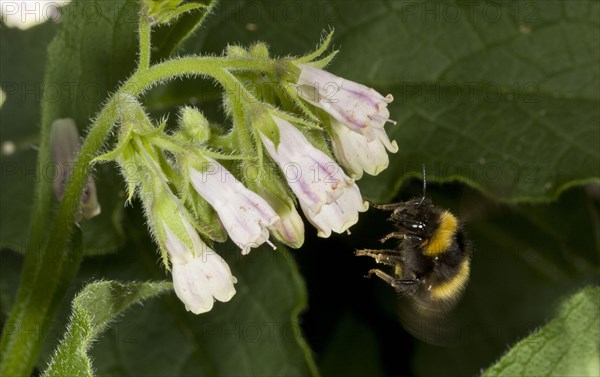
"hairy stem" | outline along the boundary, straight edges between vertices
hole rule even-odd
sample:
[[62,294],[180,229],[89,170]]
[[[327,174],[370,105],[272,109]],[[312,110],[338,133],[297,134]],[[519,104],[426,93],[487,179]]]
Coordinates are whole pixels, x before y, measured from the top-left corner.
[[148,69],[150,65],[151,49],[151,26],[150,22],[142,10],[140,15],[139,26],[139,60],[139,70]]

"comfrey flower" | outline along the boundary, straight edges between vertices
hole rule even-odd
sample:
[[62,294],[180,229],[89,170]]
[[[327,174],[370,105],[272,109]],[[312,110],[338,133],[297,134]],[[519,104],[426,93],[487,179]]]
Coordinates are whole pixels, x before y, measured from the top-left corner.
[[342,233],[358,221],[358,213],[368,210],[368,203],[362,200],[358,186],[343,171],[338,164],[323,152],[313,146],[301,132],[289,122],[274,115],[272,117],[278,128],[279,138],[279,143],[276,147],[271,139],[261,132],[261,138],[267,151],[284,173],[290,187],[299,200],[302,210],[312,224],[316,226],[320,237],[329,237],[332,231]]
[[386,122],[390,122],[387,106],[393,99],[392,95],[383,96],[375,90],[360,84],[342,78],[320,69],[304,64],[297,64],[301,71],[297,81],[300,96],[308,102],[323,109],[336,120],[350,129],[367,137],[368,141],[372,141],[378,137],[376,130],[383,129]]
[[255,248],[266,242],[269,243],[269,227],[275,224],[280,218],[267,202],[257,194],[248,189],[240,182],[224,167],[212,159],[206,158],[209,165],[202,172],[190,166],[189,171],[192,185],[195,189],[216,211],[224,227],[231,238],[242,250],[242,254],[248,254],[251,248]]
[[181,221],[192,246],[191,250],[170,228],[166,222],[162,222],[165,238],[164,246],[169,256],[171,267],[175,292],[188,311],[198,314],[210,311],[213,307],[214,299],[224,302],[229,301],[236,293],[233,285],[236,281],[232,274],[228,265],[222,258],[202,242],[195,230],[182,216]]
[[398,147],[395,141],[390,141],[388,136],[383,128],[379,129],[374,129],[370,132],[376,137],[370,141],[364,135],[354,131],[332,118],[331,120],[332,136],[332,143],[334,154],[339,161],[347,170],[352,178],[359,179],[363,176],[363,171],[371,175],[376,175],[387,168],[389,164],[389,159],[386,150],[393,153],[398,152]]
[[[63,198],[66,184],[72,172],[75,162],[80,151],[80,137],[74,120],[70,118],[56,119],[52,124],[50,145],[51,143],[52,157],[56,168],[53,184],[53,190],[58,201]],[[93,178],[89,176],[80,199],[80,208],[76,215],[77,222],[83,218],[87,219],[93,218],[101,213],[101,207],[98,201],[96,186]]]

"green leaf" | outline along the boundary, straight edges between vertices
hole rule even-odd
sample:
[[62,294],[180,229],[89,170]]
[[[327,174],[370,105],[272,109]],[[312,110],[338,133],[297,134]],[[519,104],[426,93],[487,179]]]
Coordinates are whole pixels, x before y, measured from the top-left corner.
[[[68,289],[69,285],[77,274],[83,255],[82,232],[77,226],[71,234],[63,249],[58,250],[51,245],[43,254],[34,250],[28,250],[28,258],[20,272],[18,299],[15,303],[17,279],[12,275],[0,285],[3,289],[9,288],[9,302],[12,308],[4,303],[0,306],[6,310],[5,315],[12,309],[3,321],[0,357],[0,375],[18,375],[29,374],[34,366],[36,358],[52,326],[52,322]],[[4,263],[11,260],[3,255],[3,269]],[[3,292],[2,299],[6,299],[7,295]],[[2,254],[7,253],[8,249],[3,249]],[[11,287],[10,282],[15,284]]]
[[[1,88],[6,95],[6,101],[0,109],[0,118],[2,122],[0,137],[3,149],[14,147],[13,153],[1,152],[0,157],[2,168],[2,194],[0,198],[2,213],[0,220],[0,240],[2,246],[21,252],[25,250],[29,224],[33,191],[36,180],[36,152],[33,147],[39,140],[40,103],[42,96],[44,64],[46,57],[46,47],[56,32],[56,24],[46,23],[25,31],[9,28],[3,28],[0,38],[2,49],[0,56],[0,73],[2,77]],[[46,172],[43,179],[52,179],[52,172]]]
[[[356,29],[338,26],[338,41],[343,47],[334,70],[342,75],[375,86],[385,93],[391,92],[396,99],[391,108],[392,118],[399,120],[399,125],[389,127],[401,150],[390,161],[391,167],[378,180],[370,179],[363,184],[370,196],[390,199],[405,177],[419,174],[420,162],[426,162],[430,179],[437,181],[460,180],[502,200],[518,201],[555,199],[564,188],[584,182],[599,180],[600,151],[597,146],[600,135],[600,106],[600,49],[600,4],[595,1],[577,1],[564,10],[562,1],[532,2],[491,2],[438,4],[436,15],[424,22],[427,10],[425,1],[406,6],[398,2],[390,3],[391,9],[367,9],[356,2],[344,12],[350,16],[362,9],[361,20],[370,19]],[[342,62],[355,61],[350,65]]]
[[92,362],[87,354],[91,345],[109,325],[117,317],[132,305],[172,289],[172,284],[163,282],[125,283],[113,281],[103,281],[88,284],[73,300],[71,319],[64,338],[58,346],[50,363],[43,376],[47,377],[56,376],[92,376]]
[[557,317],[542,328],[513,346],[511,350],[483,374],[484,377],[503,376],[600,376],[600,287],[590,287],[582,290],[571,297],[563,304]]
[[[75,2],[62,9],[63,21],[53,41],[49,44],[47,58],[45,48],[55,29],[50,23],[25,31],[8,30],[2,34],[2,77],[11,77],[11,82],[3,82],[3,86],[14,81],[17,91],[7,91],[7,100],[2,109],[2,141],[12,141],[18,148],[14,154],[3,158],[2,164],[6,177],[3,182],[3,190],[11,195],[2,195],[2,243],[16,250],[24,250],[30,220],[33,186],[41,179],[47,191],[54,177],[54,167],[49,157],[42,159],[41,167],[35,162],[36,154],[31,146],[40,143],[38,118],[31,115],[39,114],[40,100],[42,104],[42,139],[50,125],[57,118],[74,118],[82,136],[101,105],[118,84],[133,72],[137,57],[137,25],[139,6],[136,0],[100,1]],[[86,254],[100,254],[114,251],[123,240],[121,222],[124,197],[122,180],[113,166],[100,166],[94,173],[102,211],[101,215],[82,224]],[[46,60],[45,78],[42,83],[41,70]],[[30,88],[35,88],[34,93],[29,94]]]

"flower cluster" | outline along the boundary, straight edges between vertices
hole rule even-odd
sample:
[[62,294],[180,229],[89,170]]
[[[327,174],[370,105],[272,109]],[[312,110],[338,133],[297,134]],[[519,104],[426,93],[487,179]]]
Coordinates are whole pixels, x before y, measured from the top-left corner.
[[[393,99],[365,86],[336,76],[321,69],[334,55],[317,60],[326,50],[331,34],[316,52],[300,58],[270,59],[265,45],[258,44],[248,49],[231,45],[227,50],[226,59],[248,60],[250,68],[242,70],[219,70],[213,77],[224,88],[223,105],[231,122],[229,131],[209,122],[197,108],[182,107],[175,131],[166,132],[167,121],[154,125],[141,105],[135,98],[129,98],[120,110],[120,128],[116,148],[97,159],[119,162],[128,186],[129,200],[137,193],[144,206],[148,222],[161,250],[165,266],[171,270],[176,293],[190,312],[199,313],[211,310],[214,300],[227,301],[234,295],[236,280],[226,262],[211,249],[215,242],[223,242],[228,238],[245,254],[265,243],[275,248],[273,240],[297,249],[303,244],[305,229],[299,210],[315,228],[319,237],[346,232],[358,221],[359,213],[369,209],[356,182],[365,173],[375,176],[389,165],[388,153],[398,151],[397,143],[389,138],[383,126],[390,121],[387,106]],[[265,76],[272,79],[275,90],[263,91]],[[253,69],[261,61],[261,69]]]

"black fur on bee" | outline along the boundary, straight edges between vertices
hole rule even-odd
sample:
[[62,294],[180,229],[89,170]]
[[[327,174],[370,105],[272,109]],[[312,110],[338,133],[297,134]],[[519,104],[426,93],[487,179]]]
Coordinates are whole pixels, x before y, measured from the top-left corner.
[[356,252],[356,256],[368,256],[392,269],[389,273],[381,269],[370,269],[368,276],[376,275],[390,285],[399,293],[410,297],[420,306],[426,308],[435,307],[435,311],[440,312],[448,310],[457,302],[465,288],[468,281],[470,269],[471,248],[459,219],[447,210],[433,205],[430,200],[424,197],[398,203],[373,206],[376,208],[392,212],[388,219],[394,225],[395,230],[380,240],[383,243],[393,239],[397,240],[396,247],[389,249],[363,249]]

